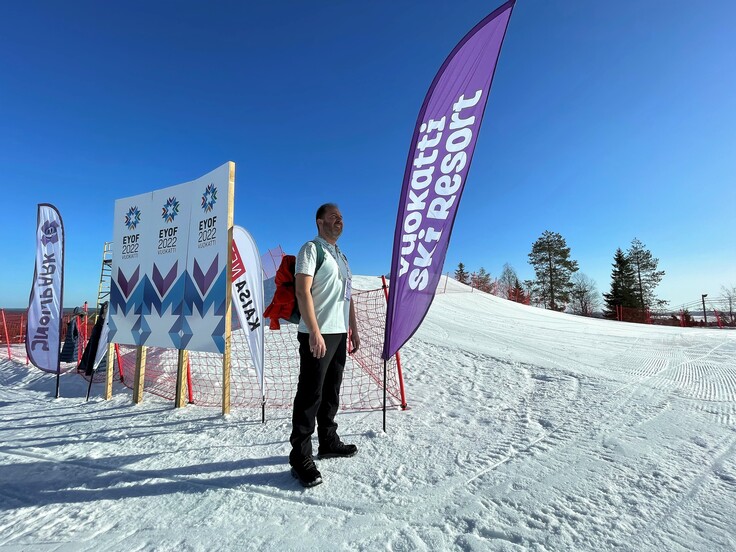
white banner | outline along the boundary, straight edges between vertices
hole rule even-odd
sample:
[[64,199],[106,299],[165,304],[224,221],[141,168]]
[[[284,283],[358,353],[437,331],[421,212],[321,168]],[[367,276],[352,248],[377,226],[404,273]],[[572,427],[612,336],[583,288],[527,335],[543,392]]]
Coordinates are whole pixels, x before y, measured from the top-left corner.
[[228,259],[230,245],[228,236],[231,210],[229,195],[229,182],[231,174],[231,164],[227,163],[193,182],[192,194],[198,199],[198,205],[192,207],[187,262],[188,278],[184,293],[184,329],[191,335],[186,349],[223,353],[225,346],[225,323]]
[[63,222],[57,209],[49,204],[38,204],[35,270],[29,301],[26,332],[26,349],[28,358],[35,366],[44,371],[58,373],[60,369],[59,361],[63,298],[64,236]]
[[243,228],[239,226],[233,226],[232,296],[242,331],[245,332],[255,370],[263,397],[265,397],[264,376],[264,329],[262,324],[264,305],[263,274],[259,253],[255,242],[250,234]]
[[228,232],[232,219],[231,178],[234,174],[234,164],[226,163],[203,177],[187,183],[116,201],[109,327],[111,341],[116,343],[223,353],[225,348],[225,313],[227,289]]
[[[109,309],[104,309],[104,320],[99,338],[93,365],[93,371],[97,371],[101,363],[108,353],[109,335],[109,326],[108,322],[109,318]],[[114,366],[107,366],[106,370],[112,370]]]
[[192,183],[186,183],[152,192],[152,218],[147,246],[150,250],[143,272],[147,275],[142,324],[142,328],[147,334],[145,345],[181,349],[189,348],[181,330],[184,311],[184,291],[186,283],[186,263],[189,240],[191,213],[200,200],[199,186],[192,186]]
[[112,252],[111,295],[108,320],[110,340],[116,343],[132,345],[144,345],[141,327],[146,277],[145,270],[149,263],[149,250],[147,246],[147,237],[150,233],[149,229],[156,214],[151,199],[151,192],[118,200],[115,203]]

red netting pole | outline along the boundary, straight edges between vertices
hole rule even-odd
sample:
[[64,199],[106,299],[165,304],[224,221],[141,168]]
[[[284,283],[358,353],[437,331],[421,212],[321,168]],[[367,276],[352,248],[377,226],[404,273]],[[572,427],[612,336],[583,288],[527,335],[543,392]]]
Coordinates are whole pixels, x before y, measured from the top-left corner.
[[[402,370],[399,352],[397,350],[395,356],[397,363],[397,372],[399,383],[401,398],[401,406],[404,411],[407,407],[407,404],[403,379],[403,375]],[[388,287],[386,281],[385,276],[382,275],[382,284],[386,300],[388,303]]]
[[3,324],[5,332],[7,345],[8,359],[12,361],[12,356],[9,336],[8,329],[6,321],[5,312],[3,308],[2,311],[2,316]]
[[[19,334],[19,343],[25,343],[25,315],[21,313],[21,322]],[[29,363],[29,359],[26,351],[26,365],[30,364]]]
[[[122,358],[121,356],[119,344],[115,343],[114,347],[118,362],[119,376],[121,382],[125,381],[124,380],[123,373],[123,367]],[[108,369],[112,369],[112,367],[108,367]]]
[[188,401],[190,404],[194,404],[193,397],[193,389],[191,373],[191,357],[187,354],[187,375],[188,397]]
[[84,317],[85,321],[84,328],[84,335],[85,349],[88,342],[89,334],[89,330],[88,326],[89,322],[88,309],[88,303],[86,300],[84,303]]
[[714,309],[714,311],[716,318],[718,326],[718,327],[722,329],[723,327],[719,313],[717,309]]
[[88,314],[87,316],[88,306],[87,301],[84,302],[83,310],[84,314],[83,319],[83,324],[79,332],[79,339],[81,342],[78,348],[78,355],[77,364],[81,363],[82,356],[87,343],[87,334]]

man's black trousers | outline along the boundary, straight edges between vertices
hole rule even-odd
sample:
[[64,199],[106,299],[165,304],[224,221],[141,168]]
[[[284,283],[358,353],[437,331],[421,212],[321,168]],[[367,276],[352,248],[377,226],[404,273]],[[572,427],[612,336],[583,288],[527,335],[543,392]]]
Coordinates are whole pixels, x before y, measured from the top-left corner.
[[347,353],[347,334],[322,334],[326,347],[326,355],[320,359],[315,358],[310,350],[309,334],[300,332],[298,334],[300,361],[300,372],[292,419],[293,427],[290,441],[292,446],[291,459],[298,459],[313,455],[311,437],[317,424],[319,445],[328,448],[338,440],[337,431],[338,424],[334,421],[339,405],[339,397]]

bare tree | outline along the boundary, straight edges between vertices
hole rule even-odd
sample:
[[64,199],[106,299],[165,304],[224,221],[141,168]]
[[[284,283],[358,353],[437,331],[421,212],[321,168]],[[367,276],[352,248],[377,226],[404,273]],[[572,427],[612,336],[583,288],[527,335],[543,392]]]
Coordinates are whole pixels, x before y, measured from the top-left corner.
[[724,285],[722,288],[723,297],[728,304],[729,310],[729,316],[730,324],[734,324],[736,321],[734,318],[733,307],[736,302],[736,286],[732,286],[728,287]]
[[587,316],[591,316],[600,306],[600,296],[595,281],[587,275],[578,272],[573,274],[571,279],[573,286],[570,295],[570,302],[568,305],[572,313]]
[[496,293],[501,297],[505,298],[509,298],[512,291],[519,280],[515,270],[508,263],[504,263],[501,275],[498,280]]

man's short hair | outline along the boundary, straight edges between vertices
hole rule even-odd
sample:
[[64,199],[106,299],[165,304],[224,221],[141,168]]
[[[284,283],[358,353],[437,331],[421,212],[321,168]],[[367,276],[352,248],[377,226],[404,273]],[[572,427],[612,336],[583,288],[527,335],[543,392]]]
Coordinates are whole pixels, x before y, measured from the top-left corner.
[[336,203],[325,203],[319,207],[316,213],[316,220],[320,219],[324,217],[326,211],[331,208],[339,209]]

